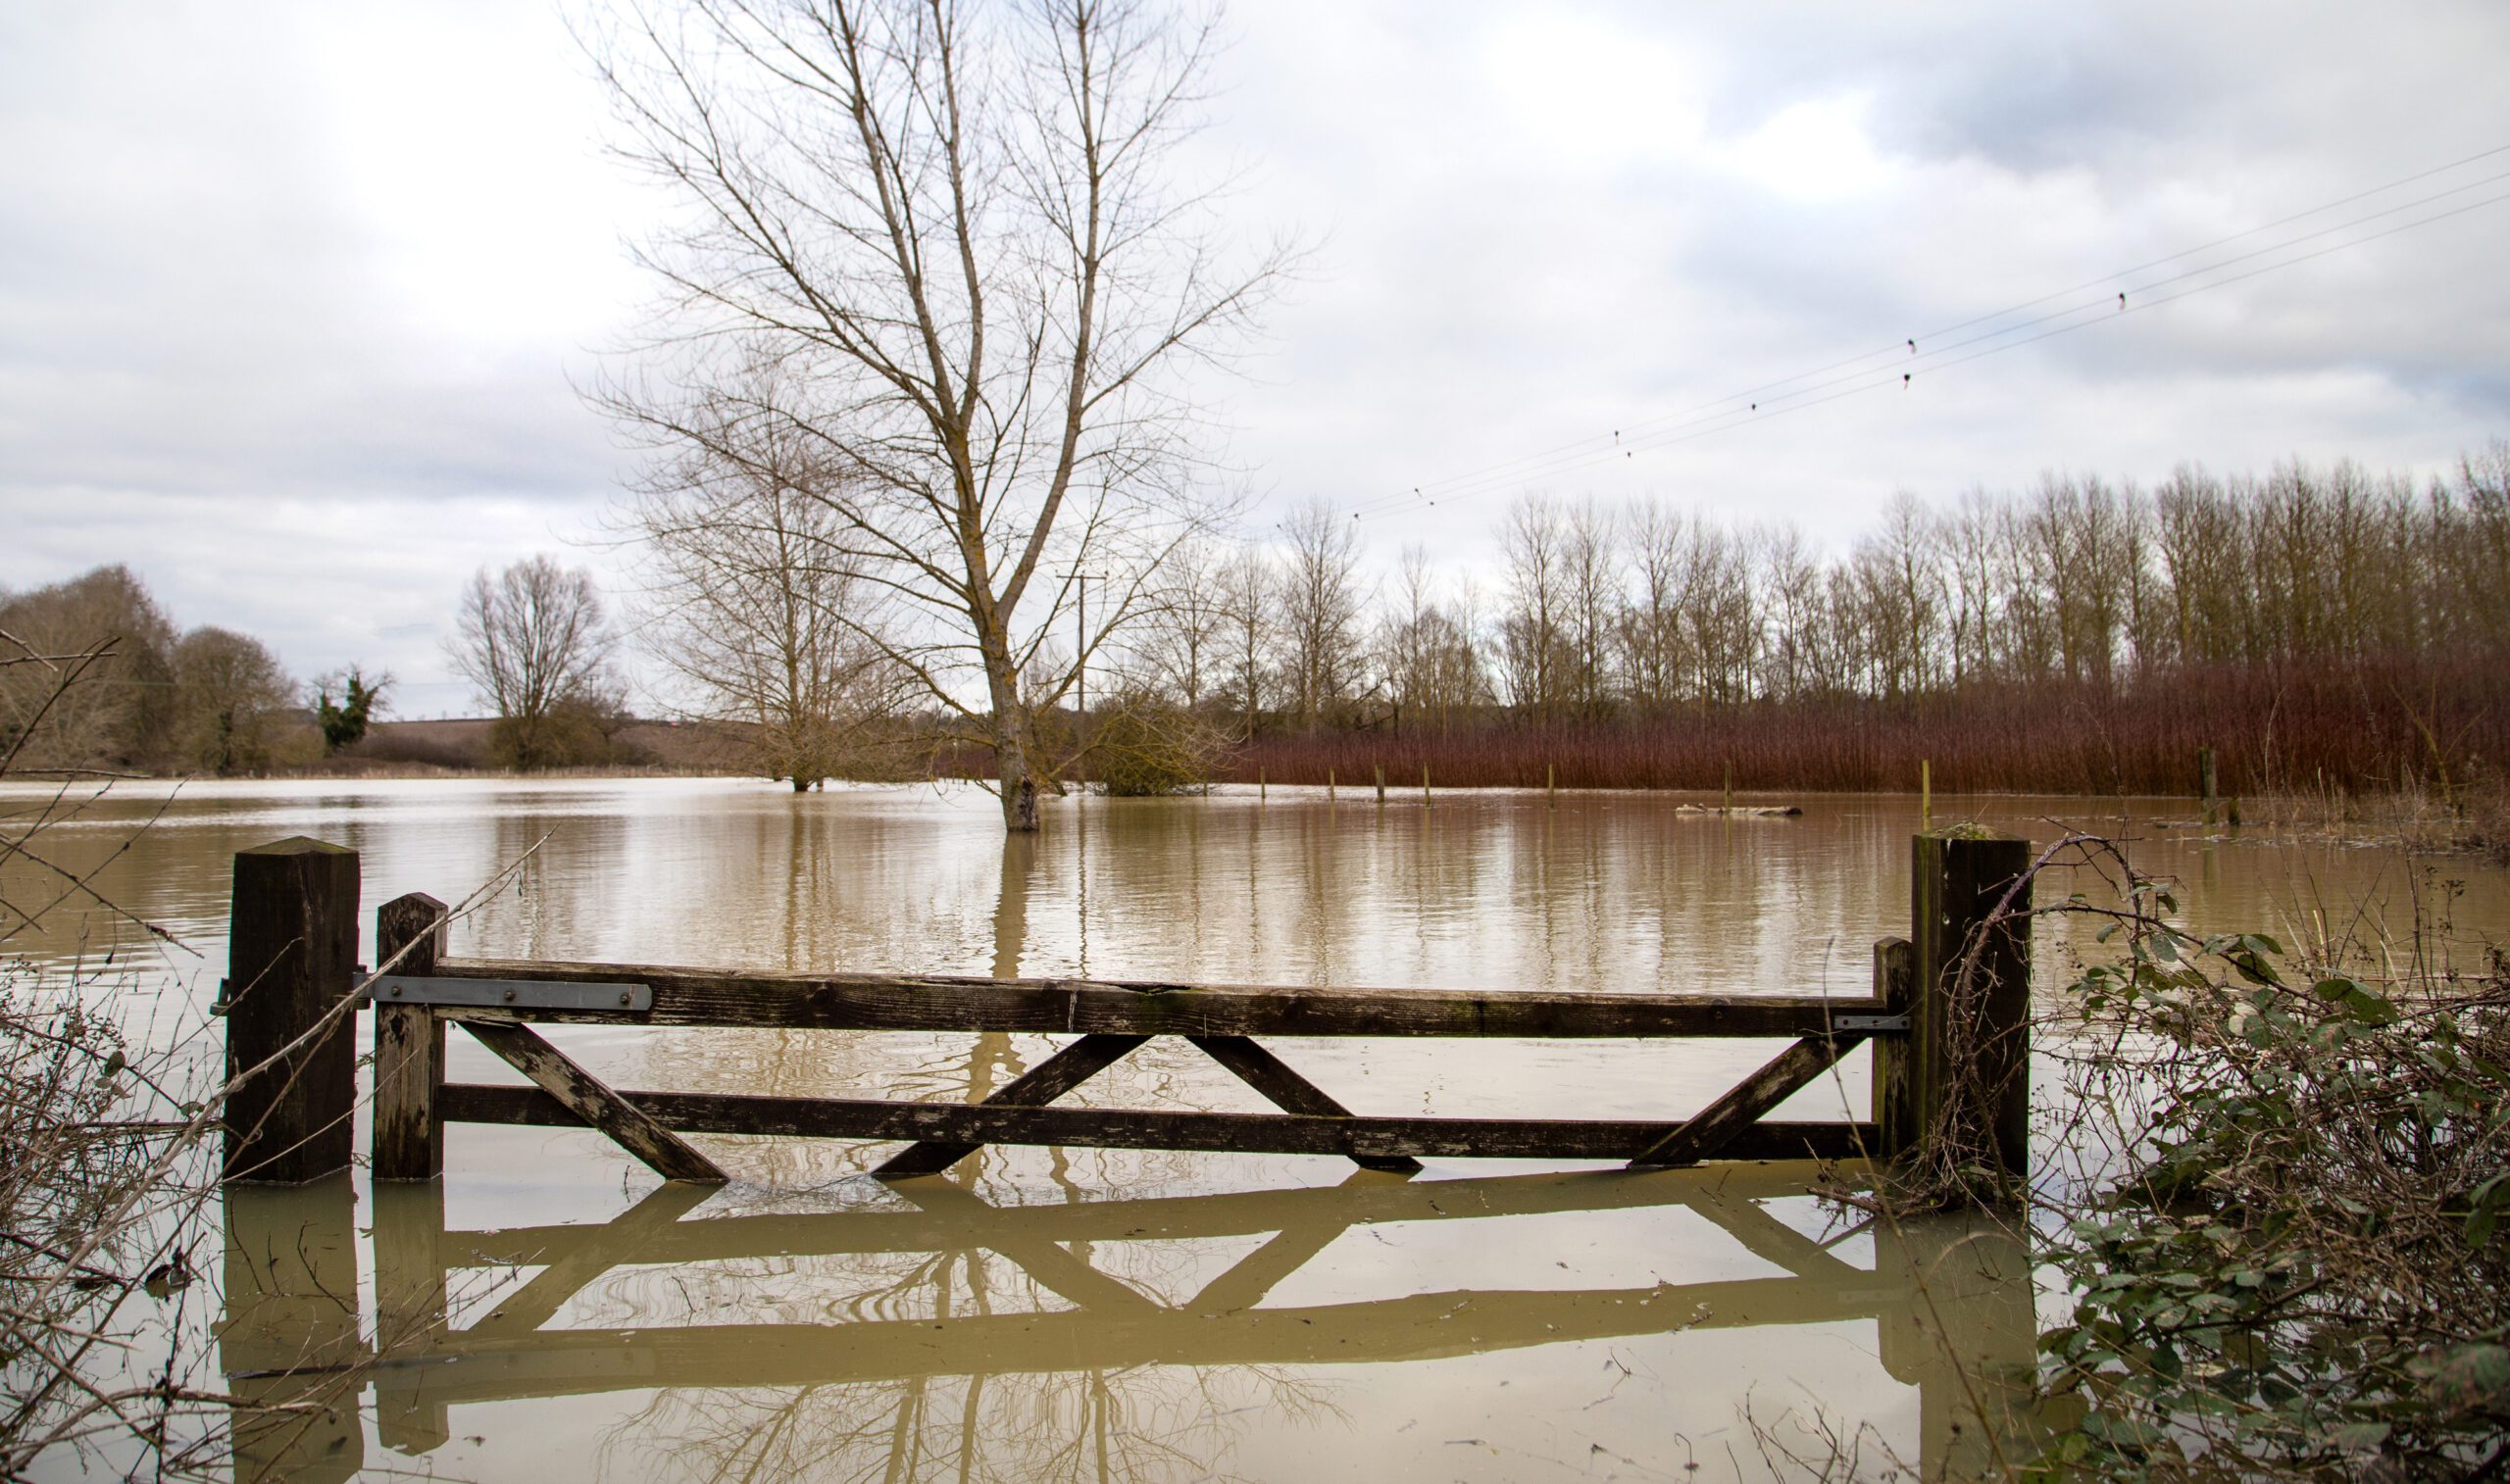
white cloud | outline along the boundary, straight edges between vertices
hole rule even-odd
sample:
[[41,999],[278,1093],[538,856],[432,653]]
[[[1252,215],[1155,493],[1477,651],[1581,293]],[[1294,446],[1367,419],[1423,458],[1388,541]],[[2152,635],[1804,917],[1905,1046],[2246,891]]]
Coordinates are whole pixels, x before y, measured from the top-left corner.
[[1877,152],[1864,124],[1872,95],[1860,92],[1837,97],[1798,102],[1781,109],[1747,135],[1706,152],[1711,162],[1748,184],[1799,201],[1830,201],[1889,190],[1903,177],[1896,166]]

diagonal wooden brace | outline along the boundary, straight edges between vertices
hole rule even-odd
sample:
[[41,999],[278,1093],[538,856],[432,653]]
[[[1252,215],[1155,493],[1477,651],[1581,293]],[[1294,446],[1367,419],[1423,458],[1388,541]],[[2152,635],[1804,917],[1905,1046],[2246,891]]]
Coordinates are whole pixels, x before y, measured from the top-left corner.
[[1689,1164],[1713,1157],[1738,1134],[1833,1064],[1867,1035],[1861,1031],[1843,1031],[1833,1035],[1809,1037],[1798,1041],[1695,1116],[1674,1127],[1667,1135],[1630,1163],[1631,1169]]
[[[1241,1036],[1188,1036],[1191,1043],[1285,1112],[1312,1115],[1349,1117],[1349,1111],[1250,1038]],[[1408,1174],[1420,1172],[1422,1164],[1408,1156],[1352,1156],[1354,1162],[1367,1169]]]
[[531,1029],[522,1024],[459,1021],[470,1034],[556,1099],[584,1123],[612,1139],[668,1179],[723,1184],[729,1178],[712,1161],[571,1061]]
[[[1149,1039],[1146,1035],[1089,1034],[1066,1046],[1033,1068],[994,1092],[978,1106],[1043,1107],[1079,1086]],[[914,1144],[876,1167],[873,1174],[883,1179],[939,1173],[979,1148],[981,1144],[927,1141]]]

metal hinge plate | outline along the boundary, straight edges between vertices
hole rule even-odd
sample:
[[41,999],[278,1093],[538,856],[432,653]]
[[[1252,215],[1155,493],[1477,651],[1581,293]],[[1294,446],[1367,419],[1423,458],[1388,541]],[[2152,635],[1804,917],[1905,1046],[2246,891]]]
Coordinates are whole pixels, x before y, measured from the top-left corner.
[[368,996],[376,1005],[402,1004],[456,1008],[503,1008],[579,1011],[649,1012],[653,1002],[652,990],[646,984],[616,982],[585,982],[385,975],[375,980]]
[[1877,1033],[1907,1032],[1910,1028],[1910,1018],[1907,1014],[1887,1015],[1870,1015],[1845,1014],[1834,1017],[1832,1023],[1835,1030]]

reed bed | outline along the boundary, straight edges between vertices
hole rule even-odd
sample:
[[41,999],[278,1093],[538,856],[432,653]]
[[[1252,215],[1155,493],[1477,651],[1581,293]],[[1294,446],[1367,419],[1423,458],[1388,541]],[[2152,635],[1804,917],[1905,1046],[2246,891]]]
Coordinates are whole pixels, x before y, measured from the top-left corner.
[[1441,733],[1380,729],[1259,736],[1226,756],[1222,780],[1296,784],[1369,780],[1381,765],[1389,781],[1417,785],[1426,765],[1436,787],[1543,787],[1547,776],[1561,788],[1788,791],[1915,791],[1924,761],[1939,793],[2194,794],[2198,748],[2217,749],[2222,789],[2232,797],[2317,791],[2379,794],[2416,786],[2447,794],[2485,782],[2510,755],[2510,681],[2472,669],[2413,679],[2368,665],[2179,671],[2113,688],[2052,682],[1980,690],[1904,705],[1858,698],[1748,705],[1661,717],[1547,723],[1508,717]]

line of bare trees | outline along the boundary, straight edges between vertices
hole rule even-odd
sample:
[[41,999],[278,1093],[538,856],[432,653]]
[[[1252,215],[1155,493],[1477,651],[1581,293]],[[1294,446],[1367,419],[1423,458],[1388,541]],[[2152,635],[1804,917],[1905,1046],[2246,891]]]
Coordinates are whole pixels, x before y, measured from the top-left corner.
[[[248,635],[210,624],[178,633],[141,580],[126,567],[111,564],[63,582],[13,594],[0,591],[0,756],[13,757],[20,771],[244,773],[309,762],[322,755],[325,739],[302,704],[302,689],[265,645]],[[104,661],[85,684],[59,686],[60,659],[101,648]]]
[[2446,659],[2510,661],[2510,445],[2496,443],[2427,485],[2343,463],[2224,477],[2186,467],[2153,488],[2053,474],[2026,493],[1968,492],[1945,506],[1900,494],[1852,548],[1829,555],[1792,525],[1735,525],[1651,500],[1617,507],[1526,494],[1502,515],[1496,581],[1441,580],[1418,547],[1405,547],[1390,579],[1371,578],[1357,523],[1319,503],[1300,509],[1269,543],[1197,546],[1174,566],[1169,597],[1132,634],[1125,665],[1133,686],[1230,724],[1238,737],[1368,727],[1403,733],[1504,721],[1527,724],[1678,716],[1750,704],[1864,700],[1900,704],[2050,680],[2106,688],[2186,668]]

